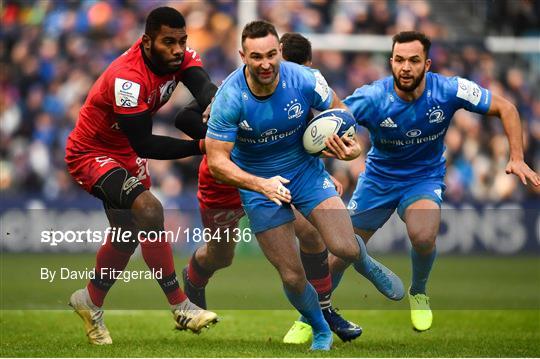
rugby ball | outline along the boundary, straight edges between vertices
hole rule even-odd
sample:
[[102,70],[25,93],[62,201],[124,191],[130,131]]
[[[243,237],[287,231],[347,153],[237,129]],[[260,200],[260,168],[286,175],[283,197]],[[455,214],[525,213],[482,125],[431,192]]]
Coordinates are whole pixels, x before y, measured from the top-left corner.
[[318,156],[326,147],[325,143],[326,139],[335,134],[342,138],[346,136],[350,138],[354,138],[356,129],[354,116],[348,111],[343,109],[330,109],[320,113],[309,122],[303,136],[303,145],[305,149],[309,154]]

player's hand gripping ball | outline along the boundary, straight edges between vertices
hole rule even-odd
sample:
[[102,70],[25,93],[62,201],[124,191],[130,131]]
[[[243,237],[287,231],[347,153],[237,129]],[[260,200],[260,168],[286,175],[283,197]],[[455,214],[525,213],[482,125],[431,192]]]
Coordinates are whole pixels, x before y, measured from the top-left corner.
[[325,143],[326,139],[335,134],[342,138],[345,137],[354,138],[356,130],[356,123],[354,117],[349,111],[342,109],[330,109],[320,113],[309,122],[303,136],[303,145],[307,153],[318,157],[326,147]]

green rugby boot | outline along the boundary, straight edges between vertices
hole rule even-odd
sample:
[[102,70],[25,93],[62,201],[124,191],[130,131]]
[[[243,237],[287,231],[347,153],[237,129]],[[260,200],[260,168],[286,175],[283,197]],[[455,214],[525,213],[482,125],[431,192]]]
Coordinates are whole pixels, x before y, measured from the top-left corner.
[[293,325],[286,334],[283,339],[283,343],[292,344],[304,344],[310,342],[312,335],[312,329],[310,325],[301,321],[295,321]]
[[412,295],[409,292],[409,299],[411,311],[411,319],[413,327],[416,331],[424,331],[429,330],[432,324],[433,317],[429,302],[429,297],[424,294],[420,294]]

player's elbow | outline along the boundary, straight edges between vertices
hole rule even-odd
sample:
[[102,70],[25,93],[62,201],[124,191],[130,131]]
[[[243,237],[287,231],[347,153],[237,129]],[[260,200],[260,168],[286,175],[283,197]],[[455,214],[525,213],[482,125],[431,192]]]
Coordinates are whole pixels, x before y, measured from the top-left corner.
[[515,115],[519,113],[516,106],[509,100],[504,97],[498,95],[494,95],[493,98],[493,103],[494,111],[491,111],[492,113],[493,114],[500,117],[504,117],[510,115]]
[[131,147],[137,155],[138,157],[148,159],[162,159],[161,154],[163,151],[163,147],[161,147],[157,144],[154,143],[150,140],[135,140],[137,141],[130,140]]
[[215,163],[208,158],[208,166],[210,174],[216,179],[219,172],[217,167]]
[[219,159],[214,155],[208,155],[207,157],[207,161],[210,174],[215,178],[219,180],[223,180],[224,178],[222,168],[221,168]]
[[516,115],[519,119],[519,112],[517,108],[513,103],[508,100],[506,100],[503,106],[504,106],[504,112],[510,113]]
[[228,175],[230,171],[229,167],[231,162],[230,157],[230,151],[232,148],[232,144],[222,142],[222,141],[215,140],[207,136],[205,140],[207,159],[208,168],[211,175],[216,179],[224,182],[228,182]]
[[213,178],[223,182],[227,182],[227,177],[222,169],[219,165],[213,164],[211,166],[209,162],[209,171]]
[[131,143],[131,145],[138,157],[143,158],[149,158],[151,157],[151,153],[147,147],[143,144],[137,143]]

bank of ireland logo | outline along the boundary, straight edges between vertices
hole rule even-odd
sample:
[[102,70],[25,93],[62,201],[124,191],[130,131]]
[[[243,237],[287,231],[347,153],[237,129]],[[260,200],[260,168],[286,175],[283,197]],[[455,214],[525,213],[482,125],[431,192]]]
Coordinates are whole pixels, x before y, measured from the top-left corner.
[[267,130],[262,133],[261,132],[261,137],[268,137],[273,135],[277,133],[279,131],[275,128],[272,128]]
[[303,113],[304,112],[302,109],[301,105],[296,98],[292,100],[285,106],[284,111],[286,111],[289,119],[299,118]]
[[421,133],[422,132],[418,129],[413,129],[411,130],[410,130],[405,134],[409,137],[413,138],[418,137]]
[[442,109],[440,109],[440,106],[432,106],[426,113],[426,115],[429,119],[429,123],[440,123],[444,121],[445,119],[445,115]]

